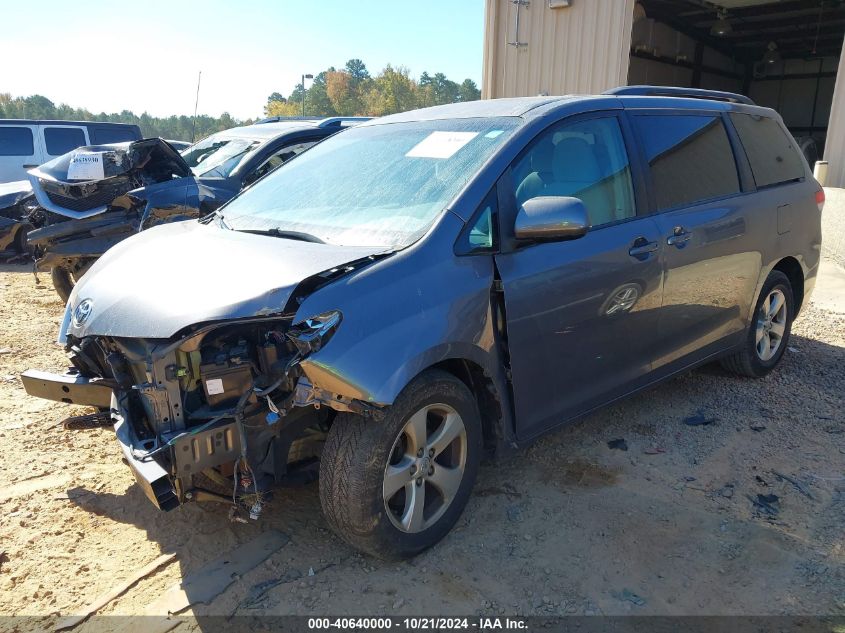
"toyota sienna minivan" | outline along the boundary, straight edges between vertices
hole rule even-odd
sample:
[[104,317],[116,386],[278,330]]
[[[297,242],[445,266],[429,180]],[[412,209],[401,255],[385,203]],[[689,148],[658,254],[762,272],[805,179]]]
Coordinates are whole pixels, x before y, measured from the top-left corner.
[[258,519],[275,483],[317,477],[326,522],[344,539],[365,552],[391,560],[414,555],[445,537],[467,503],[482,455],[509,450],[613,401],[706,362],[719,360],[731,371],[754,378],[772,372],[787,348],[792,323],[813,289],[820,257],[822,192],[778,114],[739,95],[678,88],[625,87],[603,95],[502,99],[447,105],[388,116],[339,133],[290,161],[204,219],[157,226],[114,246],[84,275],[70,296],[60,334],[74,368],[62,376],[31,370],[22,377],[30,395],[96,406],[112,423],[126,460],[150,501],[164,511],[191,501],[220,501],[236,520]]

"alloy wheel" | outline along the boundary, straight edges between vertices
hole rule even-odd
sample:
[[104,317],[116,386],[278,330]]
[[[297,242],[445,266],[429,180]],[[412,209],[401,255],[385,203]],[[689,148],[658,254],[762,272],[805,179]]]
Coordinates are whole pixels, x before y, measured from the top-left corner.
[[786,298],[781,289],[774,288],[769,293],[761,305],[758,312],[755,333],[755,348],[760,361],[770,361],[780,349],[786,329],[787,317],[787,307]]
[[395,440],[384,474],[383,495],[386,512],[394,526],[403,532],[414,533],[423,531],[436,523],[443,515],[456,496],[464,476],[467,454],[467,437],[463,419],[453,407],[443,404],[432,404],[424,407],[411,416]]

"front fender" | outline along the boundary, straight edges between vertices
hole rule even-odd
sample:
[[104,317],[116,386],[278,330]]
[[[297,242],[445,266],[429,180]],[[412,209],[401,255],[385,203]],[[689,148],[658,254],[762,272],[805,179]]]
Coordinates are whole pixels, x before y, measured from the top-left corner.
[[297,321],[331,310],[341,310],[343,320],[328,343],[319,351],[301,362],[302,369],[315,386],[337,394],[380,405],[390,404],[409,381],[427,367],[447,359],[470,359],[492,377],[502,372],[492,326],[490,294],[493,278],[493,261],[490,255],[456,257],[451,249],[462,222],[448,212],[427,237],[405,250],[321,289],[305,299],[297,312]]
[[196,179],[191,176],[149,186],[131,193],[135,196],[144,200],[145,204],[142,215],[141,226],[145,229],[160,223],[196,218],[200,215],[198,187]]

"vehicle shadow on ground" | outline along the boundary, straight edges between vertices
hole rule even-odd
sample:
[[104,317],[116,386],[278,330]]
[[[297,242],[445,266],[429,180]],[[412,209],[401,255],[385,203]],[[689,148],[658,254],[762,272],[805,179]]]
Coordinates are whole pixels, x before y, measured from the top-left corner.
[[[749,417],[764,409],[768,400],[806,393],[807,414],[834,439],[845,437],[843,421],[830,419],[814,408],[813,395],[823,388],[829,406],[845,408],[845,348],[794,334],[781,366],[764,380],[735,377],[715,364],[702,367],[690,375],[679,377],[552,433],[528,449],[482,467],[472,500],[455,530],[430,552],[399,566],[361,557],[329,531],[321,515],[317,483],[278,491],[259,521],[247,524],[230,523],[225,504],[187,504],[166,514],[155,510],[135,483],[122,494],[103,493],[79,487],[68,490],[69,499],[84,511],[137,527],[165,553],[176,552],[183,579],[206,563],[273,528],[285,533],[292,540],[271,558],[275,565],[259,566],[246,585],[221,597],[225,613],[244,613],[241,607],[252,599],[250,591],[272,580],[275,605],[288,599],[285,586],[334,566],[354,585],[362,563],[386,574],[407,575],[415,567],[460,559],[470,572],[455,571],[466,592],[488,595],[500,590],[471,570],[488,568],[491,554],[507,555],[533,544],[516,537],[503,544],[502,532],[531,527],[517,516],[540,504],[550,517],[568,503],[578,503],[582,495],[589,503],[575,506],[579,523],[600,534],[610,529],[619,502],[627,498],[634,511],[643,503],[664,507],[666,499],[652,500],[639,477],[652,480],[624,461],[625,477],[618,484],[614,470],[600,467],[611,456],[633,462],[636,455],[607,450],[606,440],[613,435],[633,436],[647,427],[665,443],[681,432],[723,439],[722,458],[746,459],[733,444],[733,425],[745,422],[732,419],[701,429],[683,425],[683,417],[700,409],[720,411],[713,395],[717,384],[726,381],[737,398],[747,398]],[[550,534],[556,548],[552,555],[539,553],[553,576],[571,577],[570,557],[609,562],[634,557],[625,540],[561,540]],[[645,511],[637,538],[656,541],[642,544],[643,551],[661,550],[660,540],[678,538],[683,523],[694,537],[697,524],[717,525],[725,516],[691,497],[682,497],[678,511],[686,517],[674,530]],[[666,467],[668,474],[706,470],[711,455],[669,448],[679,463]],[[667,582],[666,596],[654,596],[651,613],[696,612],[696,603],[669,598],[678,588]],[[729,611],[742,607],[762,612],[769,607],[741,594],[714,608]],[[699,570],[696,582],[724,582],[718,571],[706,560],[699,565],[693,558],[688,562]],[[734,573],[750,579],[770,571],[765,562],[749,559]],[[676,565],[668,556],[664,562],[647,560],[653,574],[672,578]],[[804,548],[787,539],[777,543],[796,557],[807,555]],[[447,588],[428,587],[432,601],[454,599]],[[747,531],[753,541],[769,524],[749,522]],[[577,582],[602,586],[602,573],[596,572]],[[252,603],[248,614],[267,612],[268,602]],[[668,413],[656,423],[655,408],[665,406]],[[216,600],[207,612],[221,614],[221,600]],[[361,596],[360,611],[374,613]],[[830,512],[830,507],[818,508],[817,513]],[[670,429],[654,428],[658,424],[671,425]],[[578,470],[578,464],[598,467]],[[501,604],[510,605],[504,592]]]
[[10,263],[6,262],[0,263],[0,273],[15,273],[32,275],[33,269],[31,261],[19,261],[14,263]]

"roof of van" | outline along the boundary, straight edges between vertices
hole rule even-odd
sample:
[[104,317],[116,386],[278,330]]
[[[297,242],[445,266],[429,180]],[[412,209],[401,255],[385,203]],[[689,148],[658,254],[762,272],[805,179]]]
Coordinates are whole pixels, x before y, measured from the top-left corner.
[[732,93],[695,89],[654,86],[629,86],[611,90],[601,95],[575,95],[523,97],[492,99],[448,104],[399,113],[375,119],[361,125],[377,125],[389,123],[446,119],[501,117],[521,117],[528,118],[542,115],[560,106],[581,102],[592,101],[595,108],[629,106],[636,104],[642,107],[665,107],[670,104],[675,108],[726,110],[737,108],[751,108],[762,111],[769,110],[758,106],[745,96]]
[[94,121],[49,120],[23,119],[0,119],[0,125],[68,125],[87,126],[91,125],[117,127],[138,127],[137,124],[131,123],[108,122]]

